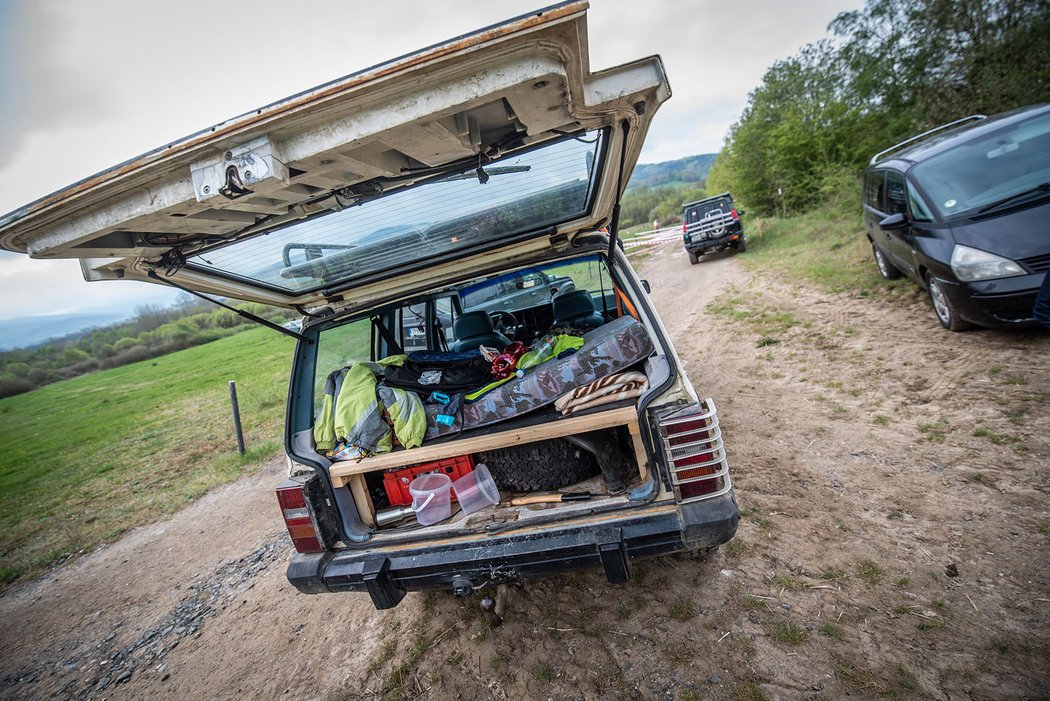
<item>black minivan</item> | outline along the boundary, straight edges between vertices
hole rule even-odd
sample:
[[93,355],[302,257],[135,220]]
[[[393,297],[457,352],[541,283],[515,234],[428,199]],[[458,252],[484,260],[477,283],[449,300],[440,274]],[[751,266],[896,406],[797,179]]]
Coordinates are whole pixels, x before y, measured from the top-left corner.
[[927,290],[940,325],[955,332],[974,326],[1009,327],[1033,325],[1033,303],[1050,265],[1050,104],[1040,104],[990,117],[974,115],[926,132],[875,155],[865,173],[863,189],[864,221],[878,270],[886,280],[907,275]]

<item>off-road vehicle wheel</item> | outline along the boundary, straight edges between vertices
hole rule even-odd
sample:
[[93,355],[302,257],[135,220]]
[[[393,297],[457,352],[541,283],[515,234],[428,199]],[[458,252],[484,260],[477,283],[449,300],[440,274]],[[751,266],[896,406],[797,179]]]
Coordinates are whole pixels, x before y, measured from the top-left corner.
[[736,250],[738,253],[742,253],[746,251],[746,240],[742,238],[736,243]]
[[600,472],[600,468],[593,454],[561,439],[553,439],[518,446],[477,453],[475,457],[476,463],[485,463],[499,488],[507,490],[527,492],[556,490],[592,477]]
[[699,261],[699,254],[695,253],[696,252],[687,251],[691,265],[696,265]]

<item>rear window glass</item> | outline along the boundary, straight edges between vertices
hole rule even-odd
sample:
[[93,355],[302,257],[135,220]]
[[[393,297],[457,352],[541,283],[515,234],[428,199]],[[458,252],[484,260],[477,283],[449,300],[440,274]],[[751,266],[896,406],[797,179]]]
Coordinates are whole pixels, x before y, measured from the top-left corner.
[[568,138],[495,161],[480,168],[474,165],[459,172],[435,177],[426,183],[373,198],[334,193],[322,202],[333,210],[257,236],[221,246],[189,258],[186,265],[294,293],[308,292],[413,263],[421,259],[504,239],[582,217],[588,211],[603,146],[603,134],[599,132],[578,138]]
[[731,208],[731,204],[725,200],[717,200],[687,207],[685,214],[686,222],[693,222],[698,221],[713,212],[720,213],[727,213]]

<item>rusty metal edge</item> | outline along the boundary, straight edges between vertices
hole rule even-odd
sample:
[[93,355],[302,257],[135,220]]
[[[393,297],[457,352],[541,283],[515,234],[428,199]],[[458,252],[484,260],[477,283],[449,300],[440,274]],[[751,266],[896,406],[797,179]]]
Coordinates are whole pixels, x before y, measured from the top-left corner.
[[567,0],[508,20],[370,67],[224,121],[102,171],[0,216],[0,247],[7,249],[19,232],[2,232],[10,225],[35,215],[59,203],[79,196],[105,183],[186,152],[204,143],[231,136],[274,118],[335,97],[370,82],[389,77],[418,65],[441,59],[478,44],[506,37],[583,13],[589,8],[589,0]]

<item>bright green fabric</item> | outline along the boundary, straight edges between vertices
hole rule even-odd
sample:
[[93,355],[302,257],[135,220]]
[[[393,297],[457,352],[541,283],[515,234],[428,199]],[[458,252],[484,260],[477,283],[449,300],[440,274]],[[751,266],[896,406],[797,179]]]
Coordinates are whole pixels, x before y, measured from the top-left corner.
[[379,388],[379,396],[393,424],[395,434],[399,442],[406,448],[412,448],[420,446],[424,439],[427,427],[425,410],[419,398],[415,393],[400,389],[385,386]]
[[331,393],[326,392],[323,397],[321,411],[314,424],[313,435],[316,449],[320,451],[330,451],[334,449],[336,444],[336,438],[334,424],[334,399]]
[[[389,356],[378,363],[359,363],[332,373],[327,378],[320,412],[314,424],[313,435],[317,450],[330,452],[341,442],[369,453],[390,452],[393,448],[392,436],[396,435],[399,442],[407,448],[421,446],[426,430],[426,418],[422,403],[414,393],[377,385],[377,376],[382,374],[383,365],[403,365],[406,355]],[[393,425],[393,433],[383,414],[385,408]]]

